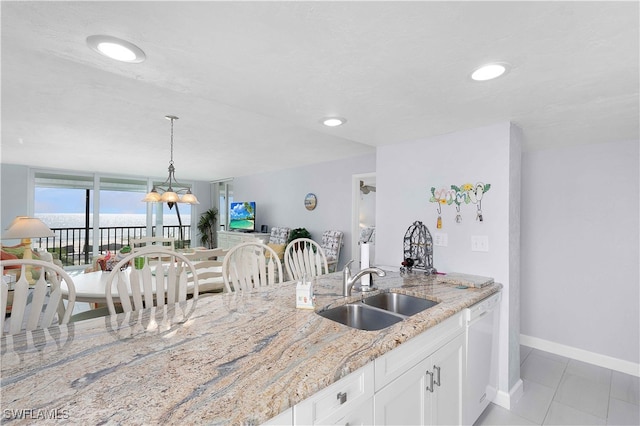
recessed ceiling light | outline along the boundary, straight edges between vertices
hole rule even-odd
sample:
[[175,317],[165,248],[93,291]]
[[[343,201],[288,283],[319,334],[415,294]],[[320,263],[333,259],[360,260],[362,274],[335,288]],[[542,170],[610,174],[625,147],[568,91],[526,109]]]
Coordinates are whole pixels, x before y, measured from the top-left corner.
[[143,62],[146,58],[146,56],[140,48],[129,42],[115,37],[103,35],[95,35],[87,37],[87,45],[95,51],[112,59],[124,62],[133,63],[138,63]]
[[507,70],[507,64],[501,63],[491,63],[483,66],[477,69],[472,73],[471,78],[477,81],[484,81],[493,79],[498,77],[504,74]]
[[339,117],[328,117],[321,120],[322,124],[329,127],[336,127],[341,125],[345,123],[347,120],[343,118]]

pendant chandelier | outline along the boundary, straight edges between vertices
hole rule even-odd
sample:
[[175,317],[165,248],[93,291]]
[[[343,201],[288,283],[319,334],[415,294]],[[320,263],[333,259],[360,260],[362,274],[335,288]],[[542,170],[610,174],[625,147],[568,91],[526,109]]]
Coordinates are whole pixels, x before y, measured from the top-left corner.
[[[199,203],[196,197],[191,191],[190,187],[178,183],[174,175],[175,169],[173,159],[173,122],[179,118],[170,114],[164,117],[171,121],[171,157],[168,169],[169,175],[166,181],[159,185],[154,185],[152,190],[145,197],[142,201],[147,202],[185,203],[192,204],[199,204]],[[183,195],[178,195],[183,193]]]

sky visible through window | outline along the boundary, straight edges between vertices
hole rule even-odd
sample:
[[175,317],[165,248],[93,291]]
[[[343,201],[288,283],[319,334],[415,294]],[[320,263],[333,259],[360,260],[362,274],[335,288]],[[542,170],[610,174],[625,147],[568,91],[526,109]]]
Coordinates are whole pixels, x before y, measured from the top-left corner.
[[[85,213],[85,189],[43,188],[39,187],[35,189],[35,212],[40,214],[49,213]],[[102,213],[125,214],[146,214],[146,204],[140,200],[144,197],[144,194],[132,192],[108,191],[101,191],[100,205]]]
[[[86,190],[81,189],[55,188],[35,187],[35,203],[34,212],[36,216],[49,218],[53,215],[84,215]],[[143,226],[146,221],[146,203],[141,201],[145,194],[134,192],[102,190],[100,194],[100,214],[105,215],[120,215],[123,219],[126,214],[131,221],[134,216],[139,218],[134,220]],[[178,225],[175,205],[171,210],[166,203],[163,208],[164,225]],[[187,204],[180,204],[179,207],[183,225],[190,225],[191,206]],[[93,213],[93,190],[90,194],[90,213]],[[74,226],[78,218],[74,218]],[[63,216],[56,219],[62,220]]]

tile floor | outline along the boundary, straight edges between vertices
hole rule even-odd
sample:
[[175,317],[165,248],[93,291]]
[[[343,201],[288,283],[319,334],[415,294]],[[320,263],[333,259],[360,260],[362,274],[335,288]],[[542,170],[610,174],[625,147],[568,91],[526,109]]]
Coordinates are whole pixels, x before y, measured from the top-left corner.
[[523,395],[509,411],[492,403],[476,422],[476,426],[489,425],[640,425],[640,378],[553,354],[523,346],[521,346],[521,375],[523,382]]

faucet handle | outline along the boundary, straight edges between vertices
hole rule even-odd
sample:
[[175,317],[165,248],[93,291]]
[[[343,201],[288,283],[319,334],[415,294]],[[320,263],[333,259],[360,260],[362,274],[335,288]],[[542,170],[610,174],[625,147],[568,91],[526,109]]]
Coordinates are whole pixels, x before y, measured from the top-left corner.
[[355,261],[352,259],[346,263],[343,270],[344,274],[350,275],[350,265]]

